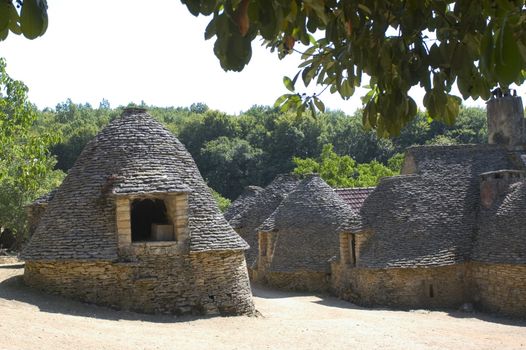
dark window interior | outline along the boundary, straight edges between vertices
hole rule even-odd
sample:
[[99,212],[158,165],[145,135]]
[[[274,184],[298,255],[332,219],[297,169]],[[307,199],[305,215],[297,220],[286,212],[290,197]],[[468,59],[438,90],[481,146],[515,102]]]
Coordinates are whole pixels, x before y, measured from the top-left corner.
[[267,254],[267,235],[266,233],[262,233],[261,235],[260,233],[261,241],[261,248],[260,246],[261,252],[261,256],[266,256]]
[[356,266],[356,243],[354,235],[351,235],[351,262],[352,266]]
[[429,297],[432,298],[434,297],[434,289],[432,284],[430,284],[429,287]]
[[132,202],[131,209],[131,223],[132,241],[147,241],[152,240],[151,233],[151,227],[153,223],[160,224],[171,224],[167,216],[167,210],[164,201],[159,199],[137,199]]

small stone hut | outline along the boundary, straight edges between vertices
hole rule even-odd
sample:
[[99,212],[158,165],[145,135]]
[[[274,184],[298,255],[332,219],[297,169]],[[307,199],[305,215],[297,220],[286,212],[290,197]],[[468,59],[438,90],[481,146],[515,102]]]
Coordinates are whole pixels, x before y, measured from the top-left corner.
[[239,214],[242,213],[255,203],[256,197],[257,199],[257,194],[263,190],[263,188],[256,186],[251,185],[246,187],[241,195],[233,202],[231,204],[225,212],[224,215],[225,219],[228,221],[235,217]]
[[[524,196],[526,162],[524,120],[520,98],[508,96],[488,101],[488,110],[490,145],[421,146],[409,148],[406,153],[401,176],[384,178],[365,201],[359,213],[361,224],[354,227],[342,228],[340,235],[340,260],[332,264],[332,286],[341,297],[363,305],[382,305],[412,308],[425,307],[456,308],[469,301],[479,308],[511,315],[526,317],[526,237],[523,219],[526,200]],[[511,112],[510,120],[517,121],[515,128],[510,128],[508,123],[490,122],[496,118],[507,118],[500,113],[491,113],[499,105],[498,111]]]
[[316,173],[306,177],[282,202],[258,229],[259,247],[257,265],[257,271],[254,275],[254,279],[277,288],[307,291],[327,291],[330,286],[330,260],[336,258],[339,254],[339,231],[343,222],[348,222],[354,215],[348,205]]
[[113,121],[88,144],[47,206],[30,241],[22,254],[26,262],[23,280],[30,286],[83,301],[142,312],[217,314],[252,314],[254,309],[244,254],[249,245],[227,224],[190,155],[176,137],[141,109],[126,109],[120,118]]
[[239,212],[236,216],[229,220],[230,224],[236,231],[251,247],[245,252],[248,268],[251,275],[256,267],[256,261],[258,254],[258,246],[257,229],[273,212],[288,194],[299,184],[300,180],[296,175],[290,174],[280,174],[263,190],[258,192],[256,196],[246,205],[245,209]]

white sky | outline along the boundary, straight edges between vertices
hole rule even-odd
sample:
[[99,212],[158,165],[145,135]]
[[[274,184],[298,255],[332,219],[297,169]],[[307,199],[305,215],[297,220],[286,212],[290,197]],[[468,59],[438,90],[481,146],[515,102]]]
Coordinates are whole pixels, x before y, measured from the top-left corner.
[[[204,102],[211,108],[234,114],[241,112],[256,104],[272,105],[278,96],[287,92],[282,83],[283,75],[294,76],[297,71],[298,57],[288,57],[281,61],[274,54],[259,46],[258,38],[253,44],[253,55],[250,64],[240,73],[224,72],[213,52],[214,38],[205,42],[203,34],[209,18],[192,16],[179,0],[93,0],[89,1],[67,0],[48,0],[49,27],[44,36],[31,41],[11,33],[6,41],[0,43],[0,56],[6,57],[8,73],[14,78],[24,81],[29,88],[29,99],[40,108],[53,107],[69,98],[78,103],[88,102],[96,107],[103,98],[108,99],[113,107],[131,102],[162,106],[189,106],[195,102]],[[327,91],[321,96],[328,109],[340,109],[349,114],[353,113],[361,104],[358,92],[351,100],[345,101]],[[421,105],[422,91],[415,91],[414,99]],[[481,100],[467,104],[484,105]]]

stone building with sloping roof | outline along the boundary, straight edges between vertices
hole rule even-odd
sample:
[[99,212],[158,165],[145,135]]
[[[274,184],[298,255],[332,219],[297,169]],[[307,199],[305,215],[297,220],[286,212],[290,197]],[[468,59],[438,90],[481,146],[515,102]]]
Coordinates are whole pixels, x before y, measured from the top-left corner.
[[[408,307],[458,307],[468,301],[481,308],[513,315],[526,316],[526,222],[522,222],[526,198],[521,191],[526,183],[524,178],[526,149],[524,134],[517,136],[516,130],[523,130],[524,120],[520,98],[508,96],[488,101],[488,119],[501,118],[489,112],[497,105],[501,105],[503,112],[513,114],[508,118],[518,120],[516,127],[506,131],[507,124],[490,123],[489,135],[499,134],[500,144],[411,147],[406,151],[402,175],[383,179],[365,201],[359,213],[361,224],[346,231],[345,227],[340,230],[340,260],[332,265],[332,284],[337,293],[344,298],[360,304]],[[519,146],[518,137],[523,138]]]
[[231,204],[225,212],[224,216],[227,221],[229,221],[236,216],[241,213],[242,213],[255,203],[255,199],[257,198],[257,194],[263,190],[263,188],[256,186],[251,185],[246,187],[240,196],[233,202]]
[[143,312],[222,314],[252,314],[254,309],[244,255],[248,245],[228,224],[217,207],[191,156],[175,136],[141,109],[126,109],[121,117],[113,121],[89,142],[48,204],[31,239],[21,255],[26,260],[24,280],[30,286],[84,301]]
[[327,291],[330,285],[330,260],[336,258],[339,254],[339,230],[344,222],[348,222],[354,215],[350,207],[316,173],[306,177],[280,204],[258,229],[259,246],[256,272],[253,279],[278,288],[307,291]]
[[258,247],[257,228],[269,217],[288,194],[299,184],[300,180],[296,175],[290,174],[280,174],[263,190],[258,192],[251,202],[241,211],[235,216],[229,220],[229,223],[240,236],[250,245],[249,249],[245,251],[248,268],[251,275],[255,267],[258,254]]
[[335,188],[334,191],[350,206],[352,211],[358,212],[361,208],[366,198],[374,191],[375,187],[365,187],[361,188]]

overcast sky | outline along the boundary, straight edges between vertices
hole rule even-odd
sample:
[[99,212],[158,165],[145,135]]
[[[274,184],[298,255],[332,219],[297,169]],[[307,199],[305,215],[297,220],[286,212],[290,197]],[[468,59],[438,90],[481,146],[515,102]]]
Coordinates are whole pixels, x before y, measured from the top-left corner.
[[[238,113],[256,104],[272,105],[278,96],[287,92],[282,83],[283,75],[294,76],[297,71],[298,57],[288,57],[281,61],[273,54],[261,47],[257,38],[253,45],[253,56],[249,65],[240,73],[223,71],[213,53],[213,40],[204,41],[203,32],[210,18],[192,16],[179,0],[92,0],[88,1],[68,0],[48,0],[49,27],[44,36],[34,40],[30,40],[11,34],[5,42],[0,42],[0,56],[6,57],[8,72],[12,77],[24,81],[30,90],[29,97],[40,108],[53,107],[69,98],[78,103],[88,102],[95,106],[105,97],[113,107],[131,102],[162,106],[188,106],[195,102],[203,102],[212,108],[231,113]],[[321,96],[329,109],[340,109],[350,114],[361,106],[359,94],[346,102],[327,92]],[[421,106],[421,91],[415,91],[414,97]]]

